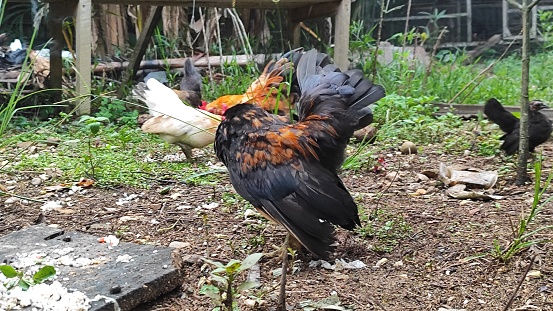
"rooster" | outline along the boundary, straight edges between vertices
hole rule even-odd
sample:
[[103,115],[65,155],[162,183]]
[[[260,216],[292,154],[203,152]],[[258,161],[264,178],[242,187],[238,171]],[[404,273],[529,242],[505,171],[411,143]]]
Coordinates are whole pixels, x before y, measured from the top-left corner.
[[[519,151],[520,127],[520,123],[519,119],[505,109],[495,98],[491,98],[486,103],[484,107],[484,113],[488,118],[498,125],[505,134],[500,139],[504,141],[500,148],[508,155],[512,155]],[[529,123],[528,131],[529,139],[529,151],[534,152],[534,148],[548,140],[552,132],[552,122],[543,114],[539,110],[549,107],[540,100],[529,101],[529,113],[528,117]]]
[[169,143],[178,145],[182,150],[188,161],[192,161],[192,148],[202,148],[214,142],[215,133],[217,128],[221,121],[221,116],[216,115],[189,106],[181,102],[178,96],[174,91],[155,79],[150,79],[145,82],[141,82],[132,89],[134,95],[148,106],[149,112],[153,117],[144,122],[141,128],[145,132],[159,135],[165,141]]
[[266,65],[262,73],[248,88],[244,94],[232,95],[224,95],[207,104],[204,109],[213,113],[222,115],[229,108],[242,103],[253,103],[270,112],[274,112],[281,115],[289,116],[295,100],[294,94],[288,95],[287,86],[283,82],[286,75],[292,67],[292,64],[285,55],[276,62],[272,61]]
[[[341,72],[333,65],[321,67],[320,59],[325,55],[312,49],[299,59],[296,71],[301,97],[297,104],[298,122],[291,124],[247,101],[227,109],[216,133],[215,146],[216,155],[226,166],[230,175],[230,180],[236,191],[253,205],[267,218],[284,226],[289,233],[283,248],[291,241],[296,240],[313,254],[324,259],[329,258],[334,240],[334,224],[352,231],[360,222],[356,203],[336,173],[344,160],[344,150],[354,131],[372,123],[372,111],[368,106],[385,96],[384,89],[364,78],[360,70]],[[279,306],[284,306],[284,290],[287,266],[287,259],[284,255]]]

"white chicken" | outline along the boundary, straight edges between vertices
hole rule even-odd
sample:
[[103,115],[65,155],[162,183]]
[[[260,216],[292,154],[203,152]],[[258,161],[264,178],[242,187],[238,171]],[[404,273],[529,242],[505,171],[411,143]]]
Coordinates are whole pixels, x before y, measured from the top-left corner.
[[171,144],[175,144],[180,147],[189,161],[192,161],[192,148],[202,148],[214,142],[215,134],[218,126],[221,122],[221,116],[191,107],[183,103],[175,92],[158,81],[154,79],[150,79],[145,82],[141,82],[133,88],[133,93],[137,98],[148,106],[149,112],[153,117],[149,119],[142,125],[141,129],[145,132],[159,135],[165,141]]

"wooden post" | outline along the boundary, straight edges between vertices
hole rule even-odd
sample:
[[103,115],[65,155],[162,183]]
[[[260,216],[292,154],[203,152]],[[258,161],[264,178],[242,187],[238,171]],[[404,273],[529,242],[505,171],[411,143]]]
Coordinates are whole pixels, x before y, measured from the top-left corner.
[[61,101],[62,87],[62,70],[63,66],[62,61],[62,51],[64,38],[62,32],[62,24],[64,16],[63,12],[66,12],[63,3],[57,2],[50,3],[48,23],[49,28],[52,39],[50,46],[50,71],[49,88],[55,89],[52,98],[55,103]]
[[300,23],[295,22],[291,22],[289,26],[292,40],[292,48],[296,48],[300,47],[301,41],[301,28]]
[[91,114],[90,97],[87,95],[90,94],[91,82],[91,54],[92,44],[91,35],[92,25],[91,21],[92,9],[92,0],[79,0],[77,4],[76,15],[76,25],[75,29],[76,33],[76,51],[77,55],[76,64],[75,64],[77,73],[76,78],[76,92],[79,96],[75,102],[77,106],[77,115]]
[[466,0],[467,20],[467,42],[472,42],[472,0]]
[[349,66],[348,54],[349,52],[349,39],[350,37],[349,32],[351,13],[351,0],[342,0],[338,8],[338,11],[335,18],[334,52],[334,61],[337,66],[343,71],[347,70]]
[[508,4],[507,0],[503,0],[502,3],[502,19],[503,35],[504,39],[506,37],[510,37],[511,35],[510,31],[508,27],[508,12],[509,2]]
[[129,65],[123,74],[122,79],[122,83],[123,87],[120,88],[118,92],[118,97],[121,98],[124,96],[124,90],[129,81],[131,81],[138,70],[143,57],[155,28],[160,20],[162,14],[163,6],[153,6],[143,29],[140,34],[132,56],[129,62]]

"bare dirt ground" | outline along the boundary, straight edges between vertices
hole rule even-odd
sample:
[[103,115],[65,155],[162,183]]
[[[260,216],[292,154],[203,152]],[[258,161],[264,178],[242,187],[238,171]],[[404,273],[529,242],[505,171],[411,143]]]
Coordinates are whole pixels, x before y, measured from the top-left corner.
[[[514,171],[505,170],[508,161],[499,157],[490,158],[440,154],[431,146],[424,146],[418,155],[398,155],[394,149],[381,153],[387,163],[386,171],[375,172],[367,169],[342,173],[343,181],[364,211],[363,222],[379,222],[383,227],[388,216],[390,226],[401,224],[410,230],[390,229],[388,234],[401,233],[388,238],[389,245],[397,244],[388,252],[383,251],[383,234],[365,235],[339,230],[335,257],[349,261],[360,260],[368,266],[361,269],[328,270],[321,267],[309,267],[312,256],[301,250],[295,264],[296,272],[288,277],[287,300],[292,310],[303,310],[299,303],[337,295],[342,307],[355,310],[503,310],[510,298],[515,296],[511,310],[553,310],[553,251],[550,243],[542,244],[518,255],[505,265],[488,255],[496,243],[504,248],[511,240],[520,213],[530,209],[534,185],[518,187],[512,186]],[[225,263],[232,259],[242,259],[252,253],[272,250],[271,245],[281,245],[286,232],[277,225],[269,224],[256,215],[244,215],[243,200],[226,200],[223,194],[232,192],[228,178],[222,173],[222,182],[215,186],[173,185],[167,193],[158,191],[168,185],[154,182],[150,190],[128,188],[110,189],[93,187],[71,194],[67,191],[45,192],[44,185],[36,186],[31,184],[33,172],[23,172],[19,175],[0,175],[0,183],[16,181],[13,193],[35,199],[70,198],[72,205],[62,209],[44,212],[41,217],[40,203],[21,201],[11,204],[0,203],[0,236],[42,222],[101,236],[117,233],[123,241],[167,245],[173,241],[185,242],[179,252],[186,259],[193,255],[206,256]],[[490,201],[454,199],[446,195],[444,184],[434,178],[421,181],[417,174],[427,171],[438,172],[439,162],[464,167],[504,171],[494,189],[494,194],[503,195],[503,199]],[[208,275],[209,269],[203,264],[185,260],[182,288],[147,305],[141,306],[138,310],[211,310],[213,306],[208,298],[199,294],[200,284]],[[262,288],[249,292],[261,302],[260,306],[246,306],[247,295],[238,299],[241,310],[274,310],[278,289],[278,277],[273,276],[272,271],[280,267],[280,263],[263,259],[260,264]],[[532,226],[533,229],[552,223],[553,212],[549,203]],[[543,145],[544,171],[550,172],[552,167],[553,143]],[[384,175],[397,170],[400,178],[390,184]],[[537,255],[529,276],[523,278],[533,255]],[[118,200],[134,194],[138,197],[120,205],[116,204]],[[541,238],[551,238],[552,232],[542,233]],[[219,207],[207,206],[214,202],[219,203]],[[520,290],[515,291],[521,280]]]

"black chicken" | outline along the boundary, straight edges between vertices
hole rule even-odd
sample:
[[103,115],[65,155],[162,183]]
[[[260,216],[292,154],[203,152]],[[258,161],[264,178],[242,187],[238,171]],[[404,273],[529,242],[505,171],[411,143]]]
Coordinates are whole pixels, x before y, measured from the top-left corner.
[[[217,156],[228,168],[231,182],[238,193],[252,204],[266,217],[284,226],[290,234],[311,252],[322,258],[328,258],[333,248],[335,224],[352,231],[360,222],[356,204],[338,176],[337,171],[344,159],[344,149],[354,130],[362,128],[372,122],[372,111],[368,106],[385,96],[384,89],[364,78],[363,73],[357,70],[341,73],[332,65],[321,67],[321,60],[325,55],[312,50],[302,55],[295,70],[299,84],[301,96],[297,105],[298,123],[291,124],[255,105],[242,104],[229,108],[216,133],[215,148]],[[281,305],[284,299],[282,290],[286,275],[284,267],[281,287]]]
[[[505,109],[497,99],[491,98],[486,103],[484,107],[484,112],[486,116],[500,127],[505,133],[501,138],[504,141],[500,148],[507,154],[511,155],[515,154],[519,148],[520,126],[519,119]],[[534,100],[529,103],[529,126],[528,130],[529,140],[529,151],[533,152],[536,147],[548,140],[552,132],[552,122],[543,114],[539,110],[549,107],[540,100]]]

